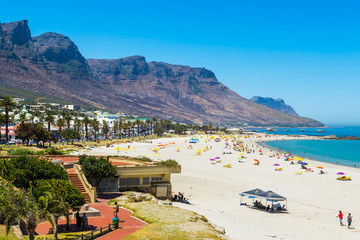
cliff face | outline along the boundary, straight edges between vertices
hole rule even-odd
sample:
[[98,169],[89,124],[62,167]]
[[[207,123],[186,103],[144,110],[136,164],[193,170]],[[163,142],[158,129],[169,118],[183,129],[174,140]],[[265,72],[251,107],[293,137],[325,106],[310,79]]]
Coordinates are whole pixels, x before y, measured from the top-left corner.
[[249,100],[265,106],[272,108],[290,115],[297,116],[299,116],[291,106],[286,104],[283,99],[279,98],[278,99],[274,99],[269,97],[262,97],[256,96],[249,99]]
[[225,124],[237,124],[246,123],[256,125],[301,126],[322,126],[320,122],[311,119],[292,116],[250,101],[240,96],[218,81],[214,73],[204,68],[195,68],[158,62],[147,62],[143,56],[135,56],[118,59],[85,59],[76,46],[68,37],[55,33],[46,33],[32,38],[26,20],[20,22],[0,24],[0,85],[26,90],[47,96],[57,96],[77,103],[116,110],[129,114],[148,116],[154,116],[183,122]]

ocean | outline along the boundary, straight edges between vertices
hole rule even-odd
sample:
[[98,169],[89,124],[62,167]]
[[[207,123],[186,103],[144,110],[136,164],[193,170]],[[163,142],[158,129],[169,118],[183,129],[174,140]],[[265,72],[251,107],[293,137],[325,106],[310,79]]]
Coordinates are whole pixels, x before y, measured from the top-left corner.
[[280,149],[285,152],[289,152],[297,156],[308,158],[311,157],[311,159],[319,161],[353,167],[360,167],[360,158],[358,150],[360,149],[360,140],[286,140],[282,141],[268,141],[264,143],[271,147],[276,149]]
[[[355,126],[357,127],[341,127],[319,128],[303,128],[302,127],[303,131],[301,131],[301,128],[272,128],[278,130],[276,131],[266,131],[266,128],[262,128],[250,129],[247,130],[253,130],[257,132],[266,132],[270,134],[292,135],[301,135],[318,136],[322,136],[335,135],[338,137],[344,137],[349,136],[360,137],[360,126]],[[322,130],[325,132],[318,132],[318,130]]]

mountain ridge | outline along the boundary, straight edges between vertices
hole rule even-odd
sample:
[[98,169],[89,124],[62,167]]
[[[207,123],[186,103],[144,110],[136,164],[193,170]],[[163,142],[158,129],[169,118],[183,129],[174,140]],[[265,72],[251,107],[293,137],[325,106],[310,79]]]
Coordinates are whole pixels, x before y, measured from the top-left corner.
[[255,96],[250,99],[249,100],[268,107],[271,108],[272,108],[290,115],[297,116],[299,116],[296,112],[290,105],[286,104],[284,100],[280,98],[274,99],[275,98],[265,97]]
[[218,125],[237,125],[248,124],[258,126],[274,125],[281,126],[321,126],[324,125],[316,120],[289,115],[247,100],[231,90],[220,82],[212,71],[201,67],[195,68],[188,66],[171,64],[160,62],[147,62],[144,56],[133,56],[116,59],[85,59],[73,41],[68,37],[61,34],[48,32],[31,38],[31,33],[26,20],[16,22],[0,24],[0,84],[4,86],[22,89],[36,93],[54,96],[69,100],[75,103],[110,109],[133,115],[154,116],[182,122],[199,124],[210,123]]

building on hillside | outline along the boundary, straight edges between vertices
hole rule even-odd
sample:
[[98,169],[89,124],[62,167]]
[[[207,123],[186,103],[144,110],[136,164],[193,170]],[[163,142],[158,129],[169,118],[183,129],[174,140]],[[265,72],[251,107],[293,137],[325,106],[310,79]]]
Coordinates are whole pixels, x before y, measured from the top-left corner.
[[102,114],[98,114],[96,117],[98,121],[99,121],[101,126],[102,126],[103,121],[105,121],[110,128],[113,128],[114,124],[114,122],[118,120],[119,119],[119,115],[113,114],[109,114],[106,113]]
[[139,166],[137,161],[135,165],[129,165],[129,163],[122,165],[117,165],[113,162],[116,168],[117,172],[116,176],[113,178],[108,178],[103,180],[100,185],[98,191],[103,192],[134,191],[147,192],[153,194],[155,197],[165,199],[170,199],[172,190],[171,183],[171,174],[177,173],[181,173],[181,166],[174,167],[170,168],[164,166],[150,165],[143,164]]

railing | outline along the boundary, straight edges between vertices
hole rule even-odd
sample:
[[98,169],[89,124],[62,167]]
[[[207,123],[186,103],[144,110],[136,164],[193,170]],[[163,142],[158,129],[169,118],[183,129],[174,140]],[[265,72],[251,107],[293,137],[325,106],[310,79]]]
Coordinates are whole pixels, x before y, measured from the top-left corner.
[[83,173],[80,166],[78,164],[74,164],[75,168],[74,167],[74,172],[78,175],[82,183],[85,188],[85,190],[89,195],[92,203],[96,202],[96,187],[93,187],[87,180],[87,179]]
[[[111,227],[111,224],[108,225],[104,227],[100,227],[100,229],[94,230],[86,234],[83,234],[80,236],[72,239],[78,239],[84,240],[91,239],[95,239],[93,238],[101,236],[113,230]],[[98,232],[100,233],[97,233]]]
[[[113,230],[111,224],[108,225],[104,227],[100,227],[100,229],[92,230],[91,232],[84,234],[82,234],[76,237],[68,237],[65,239],[72,240],[80,240],[78,239],[84,240],[88,240],[97,238],[107,233],[112,231]],[[40,240],[50,240],[53,238],[42,237],[38,237],[35,239]]]

